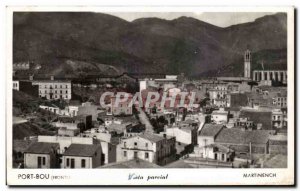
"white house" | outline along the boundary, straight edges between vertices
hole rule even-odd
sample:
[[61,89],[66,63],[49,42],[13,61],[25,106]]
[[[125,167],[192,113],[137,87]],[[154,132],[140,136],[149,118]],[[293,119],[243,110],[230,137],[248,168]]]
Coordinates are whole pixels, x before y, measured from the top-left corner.
[[211,117],[211,121],[216,123],[219,124],[224,124],[228,122],[228,118],[229,112],[224,110],[224,108],[220,108],[219,110],[216,110],[212,112]]
[[160,165],[164,165],[172,161],[175,156],[176,152],[175,145],[176,140],[175,137],[167,137],[166,135],[162,136],[158,135],[145,133],[132,138],[123,139],[117,148],[117,162],[126,161],[137,158],[154,163]]

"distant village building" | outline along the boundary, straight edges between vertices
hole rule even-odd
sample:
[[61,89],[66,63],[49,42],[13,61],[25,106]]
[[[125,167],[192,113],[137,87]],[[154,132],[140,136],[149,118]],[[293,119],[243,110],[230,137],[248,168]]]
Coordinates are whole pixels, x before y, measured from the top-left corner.
[[50,80],[33,80],[33,75],[32,77],[31,75],[30,80],[32,80],[33,85],[38,85],[39,89],[39,97],[44,98],[51,100],[56,99],[61,99],[70,100],[72,97],[72,93],[71,88],[72,90],[72,85],[71,81],[67,80],[55,80],[53,75]]
[[263,61],[258,69],[253,70],[253,81],[259,82],[259,85],[264,85],[271,86],[276,83],[287,84],[287,69],[285,64],[275,64],[277,63],[269,64],[264,64]]
[[163,133],[167,134],[165,135],[172,137],[170,136],[176,137],[176,142],[179,142],[188,145],[196,145],[197,143],[197,128],[196,128],[192,126],[176,126],[174,127],[166,128],[166,132],[161,132]]
[[111,106],[108,108],[107,113],[108,115],[112,115],[116,116],[121,115],[132,115],[133,113],[133,111],[131,103],[132,99],[132,95],[131,94],[127,94],[129,98],[124,101],[121,100],[125,97],[120,97],[120,103],[116,103],[116,102],[118,98],[116,96],[112,96],[111,99]]
[[223,108],[218,109],[220,110],[216,110],[212,112],[211,117],[211,121],[216,123],[219,124],[224,124],[228,122],[229,114],[230,113]]
[[287,125],[287,114],[286,109],[273,109],[272,112],[272,126],[276,128],[281,128],[285,127],[286,129]]
[[219,107],[225,107],[227,104],[227,92],[228,94],[227,87],[227,83],[221,82],[220,82],[216,84],[215,85],[213,88],[208,89],[209,97],[211,99],[211,103]]
[[23,62],[13,63],[13,69],[14,71],[19,70],[29,70],[30,68],[30,64],[31,64],[28,60],[27,62]]

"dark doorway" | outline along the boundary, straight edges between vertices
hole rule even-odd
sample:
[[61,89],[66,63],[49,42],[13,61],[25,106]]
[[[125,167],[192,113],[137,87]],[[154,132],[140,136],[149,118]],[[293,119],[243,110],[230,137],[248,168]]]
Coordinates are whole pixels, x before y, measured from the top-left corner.
[[42,164],[42,157],[38,157],[38,162],[37,160],[38,163],[37,168],[41,168]]
[[71,164],[70,168],[75,168],[75,160],[73,159],[71,159]]

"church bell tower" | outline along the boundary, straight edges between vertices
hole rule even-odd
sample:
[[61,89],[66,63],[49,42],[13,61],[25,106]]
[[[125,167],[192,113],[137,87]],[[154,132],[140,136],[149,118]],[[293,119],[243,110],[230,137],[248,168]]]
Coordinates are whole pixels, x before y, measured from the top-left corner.
[[247,49],[244,54],[244,77],[247,78],[251,78],[251,53],[249,49],[247,47]]

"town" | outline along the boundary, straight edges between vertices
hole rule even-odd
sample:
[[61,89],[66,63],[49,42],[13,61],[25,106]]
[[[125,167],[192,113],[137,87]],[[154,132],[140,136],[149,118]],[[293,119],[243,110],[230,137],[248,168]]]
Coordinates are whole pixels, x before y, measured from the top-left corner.
[[[121,168],[287,168],[287,67],[266,64],[261,61],[261,67],[253,69],[251,65],[252,61],[251,50],[247,49],[244,54],[242,65],[244,69],[243,76],[194,79],[183,74],[143,73],[129,73],[125,72],[121,75],[89,75],[79,79],[51,76],[50,78],[31,74],[26,71],[33,67],[38,70],[41,66],[31,61],[13,63],[13,168],[20,168]],[[118,92],[124,92],[128,99],[121,99]],[[131,101],[137,92],[140,99]],[[188,95],[183,99],[177,95],[184,94]],[[110,92],[109,96],[103,97],[106,92]],[[106,106],[100,103],[101,97]],[[147,101],[139,105],[141,100]],[[158,95],[153,97],[147,95]],[[191,104],[191,94],[193,99]]]

